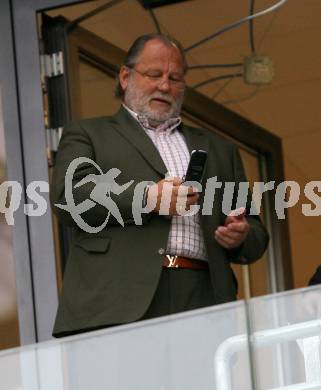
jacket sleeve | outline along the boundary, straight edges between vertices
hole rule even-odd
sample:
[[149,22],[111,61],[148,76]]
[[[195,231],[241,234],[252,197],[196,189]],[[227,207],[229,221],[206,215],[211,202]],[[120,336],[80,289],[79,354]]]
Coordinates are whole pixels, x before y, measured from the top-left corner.
[[[238,248],[228,251],[228,255],[232,262],[242,264],[249,264],[257,260],[262,256],[266,249],[269,241],[269,236],[258,215],[250,215],[250,211],[252,198],[252,194],[250,193],[247,199],[246,206],[246,217],[250,226],[250,230],[243,244]],[[236,186],[235,187],[237,192],[239,183],[248,181],[246,177],[238,149],[233,146],[233,167]],[[236,194],[235,194],[233,203],[236,203]]]
[[321,284],[321,264],[317,269],[314,274],[309,281],[308,285],[311,286],[319,284]]

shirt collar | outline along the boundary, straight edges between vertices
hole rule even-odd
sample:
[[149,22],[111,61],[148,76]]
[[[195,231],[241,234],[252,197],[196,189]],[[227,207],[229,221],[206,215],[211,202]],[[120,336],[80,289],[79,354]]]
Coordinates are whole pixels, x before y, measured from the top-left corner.
[[143,115],[138,114],[132,110],[127,106],[124,103],[123,106],[140,124],[145,130],[152,130],[156,132],[166,132],[170,133],[180,125],[181,121],[181,117],[170,118],[156,127],[156,128],[150,125],[148,119]]

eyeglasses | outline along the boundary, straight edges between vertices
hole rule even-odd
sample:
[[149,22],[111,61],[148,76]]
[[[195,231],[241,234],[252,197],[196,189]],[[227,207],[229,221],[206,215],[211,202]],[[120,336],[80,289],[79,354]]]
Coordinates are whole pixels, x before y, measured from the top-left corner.
[[[152,82],[159,83],[160,83],[165,80],[164,79],[164,75],[161,71],[155,70],[151,70],[144,72],[142,72],[132,67],[128,68],[134,71],[146,79]],[[181,88],[180,89],[185,87],[185,82],[184,75],[177,74],[173,74],[168,76],[167,80],[170,86],[177,88]]]

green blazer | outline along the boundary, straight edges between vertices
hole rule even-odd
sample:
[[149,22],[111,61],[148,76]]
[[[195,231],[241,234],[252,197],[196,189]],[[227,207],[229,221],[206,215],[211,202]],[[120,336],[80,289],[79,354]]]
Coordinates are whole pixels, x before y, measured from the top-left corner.
[[[140,126],[125,109],[121,108],[115,116],[82,120],[68,125],[64,130],[59,146],[51,188],[51,199],[54,210],[62,224],[74,226],[74,235],[65,271],[63,287],[54,328],[55,336],[117,324],[132,322],[142,317],[150,304],[162,271],[162,263],[170,228],[170,217],[153,213],[145,215],[141,225],[135,225],[132,213],[132,201],[135,184],[144,181],[159,181],[164,177],[167,170],[155,146]],[[216,190],[213,206],[212,215],[200,216],[209,258],[210,271],[216,303],[223,303],[236,299],[237,288],[230,262],[248,264],[260,258],[267,246],[268,236],[258,217],[254,216],[247,217],[252,228],[246,240],[239,250],[228,251],[220,246],[214,239],[214,230],[224,223],[226,217],[222,212],[222,203],[224,182],[240,182],[246,180],[237,148],[217,135],[207,130],[181,125],[179,129],[184,135],[189,150],[200,149],[208,151],[208,159],[204,179],[217,176],[217,180],[223,182],[223,188]],[[90,158],[97,163],[104,173],[113,168],[118,168],[121,172],[116,181],[121,185],[134,179],[134,184],[114,199],[120,211],[125,224],[124,228],[113,218],[109,218],[107,226],[100,233],[92,234],[79,229],[68,212],[54,206],[55,203],[65,204],[65,173],[71,161],[80,156]],[[105,219],[108,212],[106,208],[97,205],[81,215],[90,226],[99,226]],[[76,204],[89,198],[90,193],[94,187],[93,182],[74,188],[73,193]],[[82,164],[74,176],[74,184],[89,174],[99,174],[92,164]]]

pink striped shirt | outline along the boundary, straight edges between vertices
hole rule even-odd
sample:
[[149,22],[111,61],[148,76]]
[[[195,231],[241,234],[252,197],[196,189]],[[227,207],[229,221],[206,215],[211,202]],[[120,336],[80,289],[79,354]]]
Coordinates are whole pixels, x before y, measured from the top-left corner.
[[[181,118],[172,118],[167,121],[156,128],[149,126],[147,120],[137,114],[127,107],[124,106],[133,117],[138,121],[154,144],[158,151],[168,171],[168,175],[172,177],[183,177],[186,172],[190,158],[190,154],[183,135],[178,128],[181,122]],[[182,256],[195,259],[207,260],[207,253],[204,240],[203,232],[200,225],[200,216],[198,212],[195,216],[173,216],[171,222],[171,226],[166,250],[166,254]]]

